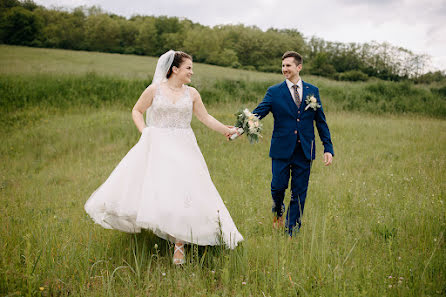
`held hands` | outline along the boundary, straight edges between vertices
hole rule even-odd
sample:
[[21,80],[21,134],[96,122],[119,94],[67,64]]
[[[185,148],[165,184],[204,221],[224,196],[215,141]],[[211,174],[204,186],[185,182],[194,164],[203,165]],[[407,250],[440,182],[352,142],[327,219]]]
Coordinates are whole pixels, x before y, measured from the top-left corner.
[[324,160],[324,164],[325,166],[329,166],[332,162],[333,158],[332,154],[328,152],[325,152],[323,156]]
[[237,133],[237,131],[235,127],[233,126],[226,125],[228,126],[226,126],[228,129],[224,134],[228,141],[229,141],[231,136],[236,133]]

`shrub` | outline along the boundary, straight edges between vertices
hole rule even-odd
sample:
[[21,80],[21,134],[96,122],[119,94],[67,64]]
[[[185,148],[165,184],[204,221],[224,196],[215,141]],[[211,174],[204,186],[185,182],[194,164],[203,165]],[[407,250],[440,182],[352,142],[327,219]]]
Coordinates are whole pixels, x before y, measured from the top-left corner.
[[437,72],[429,72],[422,75],[414,79],[414,82],[417,83],[422,83],[427,84],[431,83],[436,82],[446,81],[446,75],[444,72],[440,71],[435,71]]
[[446,86],[442,86],[444,87],[436,88],[431,88],[432,93],[436,94],[440,96],[441,96],[442,99],[446,100]]
[[367,81],[369,77],[368,76],[368,75],[358,70],[350,70],[352,71],[342,72],[344,73],[339,73],[338,78],[339,80],[344,81]]
[[241,69],[251,71],[256,71],[256,68],[254,66],[250,65],[245,65],[247,66],[242,66]]
[[281,73],[281,69],[280,65],[266,65],[264,66],[260,66],[258,69],[259,71],[273,73]]

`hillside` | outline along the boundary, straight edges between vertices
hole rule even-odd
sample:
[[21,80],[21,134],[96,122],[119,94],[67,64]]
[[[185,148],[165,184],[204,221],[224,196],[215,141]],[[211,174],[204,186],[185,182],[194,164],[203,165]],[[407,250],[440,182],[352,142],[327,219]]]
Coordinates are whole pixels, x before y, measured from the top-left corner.
[[[78,104],[98,106],[113,102],[122,106],[131,106],[145,87],[149,84],[156,65],[156,58],[140,56],[51,49],[43,49],[0,45],[0,109],[10,112],[19,108],[30,107],[36,104],[48,106],[69,106]],[[371,80],[367,82],[342,82],[304,74],[303,79],[319,87],[325,111],[355,111],[379,114],[415,114],[446,118],[446,86],[433,84],[429,85],[415,85],[410,82],[390,82],[378,80]],[[192,83],[200,92],[205,103],[224,102],[260,102],[268,86],[282,81],[282,75],[235,69],[198,63],[194,63],[194,75]]]

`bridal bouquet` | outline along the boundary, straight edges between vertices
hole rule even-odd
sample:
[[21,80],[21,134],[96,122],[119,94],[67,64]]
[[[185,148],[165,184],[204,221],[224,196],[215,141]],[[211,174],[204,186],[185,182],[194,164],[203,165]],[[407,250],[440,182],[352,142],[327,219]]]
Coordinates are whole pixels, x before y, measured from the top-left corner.
[[258,142],[260,136],[261,137],[260,133],[262,129],[262,125],[258,117],[250,112],[247,108],[241,109],[235,114],[237,119],[235,126],[238,132],[234,134],[229,138],[232,140],[236,139],[239,136],[246,132],[248,138],[251,143]]

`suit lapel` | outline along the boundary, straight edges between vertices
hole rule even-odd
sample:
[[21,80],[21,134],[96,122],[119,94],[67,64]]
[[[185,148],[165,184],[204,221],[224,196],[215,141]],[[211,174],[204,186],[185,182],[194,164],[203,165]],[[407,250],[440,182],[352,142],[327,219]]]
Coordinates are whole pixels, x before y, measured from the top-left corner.
[[306,104],[305,101],[308,95],[309,87],[307,83],[302,80],[302,86],[303,90],[302,95],[302,99],[300,107],[300,109],[304,110]]
[[285,81],[281,84],[280,89],[281,87],[282,96],[284,99],[284,100],[289,107],[290,109],[293,113],[297,113],[297,107],[293,99],[286,83],[286,81]]

